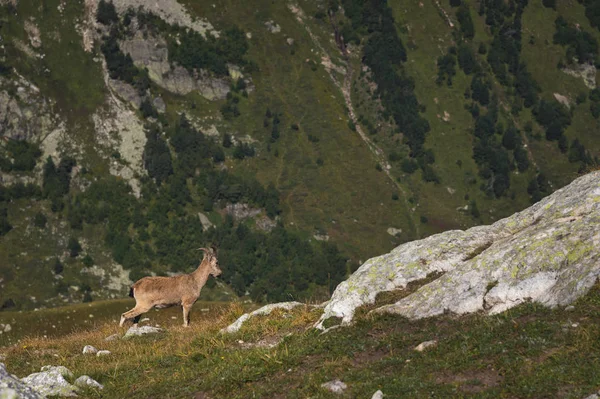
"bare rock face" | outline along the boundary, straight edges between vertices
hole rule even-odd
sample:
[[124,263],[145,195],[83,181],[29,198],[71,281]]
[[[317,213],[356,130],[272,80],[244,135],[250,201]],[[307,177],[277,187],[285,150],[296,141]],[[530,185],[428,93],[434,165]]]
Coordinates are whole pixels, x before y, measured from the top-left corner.
[[4,364],[0,362],[0,399],[14,399],[18,398],[29,399],[40,399],[44,397],[39,393],[21,381],[15,376],[8,373]]
[[375,312],[395,313],[414,319],[439,315],[447,311],[458,314],[483,311],[489,314],[499,313],[527,301],[534,301],[549,307],[567,305],[586,293],[596,281],[600,272],[600,172],[593,172],[580,178],[525,210],[488,226],[479,226],[463,231],[449,231],[399,246],[387,254],[368,260],[352,276],[337,287],[316,327],[323,329],[323,322],[330,317],[341,317],[343,325],[351,322],[357,307],[374,302],[378,293],[404,289],[409,282],[419,280],[434,272],[443,273],[440,277],[397,302],[378,308]]
[[581,78],[586,86],[590,89],[596,89],[596,66],[592,63],[590,64],[578,64],[561,69],[565,73],[572,76],[577,78]]
[[110,86],[122,99],[131,104],[137,109],[140,107],[142,100],[137,91],[134,87],[127,83],[120,80],[109,79],[108,81]]
[[176,94],[185,95],[193,91],[199,91],[202,96],[210,100],[220,100],[225,99],[227,94],[230,90],[230,85],[227,79],[214,76],[207,71],[201,70],[193,74],[186,69],[178,65],[171,65],[169,61],[167,43],[162,37],[153,36],[139,31],[131,38],[120,42],[121,51],[130,55],[136,66],[147,68],[151,80],[164,89]]
[[0,78],[0,135],[14,139],[20,140],[39,141],[58,126],[60,122],[52,113],[51,106],[46,99],[41,96],[38,88],[23,78],[19,77],[13,81],[10,81]]

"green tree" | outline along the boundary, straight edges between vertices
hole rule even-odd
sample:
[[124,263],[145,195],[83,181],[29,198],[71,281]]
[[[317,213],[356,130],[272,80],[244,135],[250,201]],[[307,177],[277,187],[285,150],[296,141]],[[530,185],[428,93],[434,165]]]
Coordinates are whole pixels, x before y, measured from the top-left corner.
[[100,0],[98,4],[96,18],[98,22],[104,25],[110,25],[111,23],[118,22],[119,18],[114,5],[111,1]]
[[34,216],[34,220],[33,221],[35,226],[41,229],[45,228],[47,223],[47,219],[45,215],[41,212],[37,212]]
[[12,226],[9,222],[8,219],[8,215],[7,208],[5,207],[0,207],[0,236],[6,235],[11,229],[12,231]]
[[463,35],[466,39],[472,39],[475,34],[474,26],[470,12],[469,8],[466,4],[462,4],[458,10],[456,14],[457,18],[459,22],[461,31]]
[[470,46],[466,44],[461,44],[458,49],[458,63],[461,69],[468,75],[476,71],[478,66],[474,53]]
[[78,240],[74,237],[70,237],[69,239],[67,249],[68,247],[70,257],[77,257],[82,249],[80,244]]

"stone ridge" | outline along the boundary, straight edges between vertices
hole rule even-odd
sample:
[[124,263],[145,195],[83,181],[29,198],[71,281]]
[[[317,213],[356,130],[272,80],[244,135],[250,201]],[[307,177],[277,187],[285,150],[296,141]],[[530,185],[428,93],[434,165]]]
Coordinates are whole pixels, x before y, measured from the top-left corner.
[[352,276],[337,287],[316,327],[323,329],[323,322],[331,317],[342,318],[342,324],[350,323],[358,306],[373,303],[380,292],[404,289],[409,282],[419,280],[434,272],[444,272],[441,276],[398,302],[378,308],[375,312],[396,313],[412,319],[435,316],[448,311],[459,314],[483,311],[489,314],[499,313],[527,301],[534,301],[547,306],[567,305],[586,293],[596,281],[600,271],[600,172],[593,172],[580,178],[525,210],[488,226],[479,226],[463,231],[449,231],[399,246],[387,254],[367,260]]

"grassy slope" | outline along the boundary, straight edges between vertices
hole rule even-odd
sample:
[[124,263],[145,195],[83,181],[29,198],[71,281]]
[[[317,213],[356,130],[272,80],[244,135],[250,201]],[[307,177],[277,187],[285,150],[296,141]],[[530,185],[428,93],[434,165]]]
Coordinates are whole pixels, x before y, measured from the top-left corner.
[[[251,34],[249,58],[259,65],[259,71],[251,74],[257,90],[250,94],[249,99],[241,101],[241,116],[233,121],[231,129],[241,135],[247,134],[260,142],[258,156],[241,164],[229,163],[234,173],[255,175],[265,184],[274,183],[281,193],[284,210],[283,218],[286,225],[293,225],[308,233],[323,230],[355,258],[375,255],[390,249],[400,241],[386,234],[386,229],[391,226],[404,229],[404,239],[414,238],[404,206],[400,201],[391,201],[394,187],[384,174],[377,171],[375,161],[357,134],[348,128],[342,95],[321,65],[314,72],[307,60],[320,62],[316,47],[303,26],[299,24],[285,3],[262,1],[249,8],[237,0],[216,2],[216,7],[196,2],[187,4],[197,15],[206,16],[218,29],[221,25],[234,23]],[[271,129],[263,127],[263,118],[267,107],[282,114],[281,138],[271,145],[271,152],[266,151]],[[318,24],[307,10],[307,22],[335,62],[338,52],[330,41],[328,23]],[[263,24],[272,19],[282,28],[280,33],[270,33]],[[308,140],[309,134],[320,138],[317,144]],[[294,46],[289,46],[286,42],[287,37],[294,38]],[[300,128],[297,132],[289,127],[296,122]],[[323,161],[323,167],[316,163],[320,157]]]
[[[597,29],[591,27],[584,13],[586,9],[576,1],[558,2],[557,11],[543,7],[541,3],[532,3],[524,10],[523,23],[523,57],[530,70],[540,85],[544,98],[551,98],[554,92],[568,97],[572,103],[573,113],[573,123],[565,132],[570,141],[577,137],[592,153],[597,155],[600,150],[600,121],[593,119],[589,108],[590,104],[589,100],[579,105],[575,105],[575,99],[579,93],[588,93],[589,89],[585,87],[582,80],[568,75],[559,70],[557,66],[560,60],[565,60],[566,47],[553,44],[553,37],[556,30],[554,22],[558,15],[562,15],[571,23],[578,22],[582,29],[600,39],[600,35]],[[544,141],[533,141],[532,146],[541,168],[554,178],[556,184],[560,187],[571,181],[577,170],[577,165],[569,164],[565,156],[561,155],[555,144]],[[533,36],[533,44],[529,39]]]
[[[537,167],[549,177],[555,188],[561,187],[576,177],[579,164],[569,164],[566,155],[560,153],[554,141],[528,139],[534,163],[525,174],[512,174],[509,195],[499,199],[488,199],[479,189],[480,182],[468,185],[467,180],[470,176],[477,176],[478,169],[472,159],[472,136],[473,120],[464,106],[467,102],[462,95],[472,80],[458,68],[451,87],[435,85],[437,71],[436,58],[446,52],[448,47],[456,44],[452,37],[452,31],[439,12],[434,2],[417,2],[402,4],[391,2],[399,31],[409,50],[406,69],[415,80],[417,97],[426,107],[426,117],[432,126],[425,145],[434,149],[436,160],[435,168],[442,181],[441,185],[426,184],[421,181],[418,173],[410,177],[411,188],[419,204],[418,212],[429,217],[430,223],[425,228],[425,233],[432,233],[454,227],[466,227],[477,223],[468,216],[455,211],[457,207],[466,205],[465,194],[476,201],[482,213],[481,222],[488,223],[527,207],[529,203],[526,187]],[[582,80],[574,78],[560,71],[556,66],[565,53],[566,49],[551,42],[555,31],[554,21],[559,13],[570,21],[580,23],[582,28],[599,39],[598,30],[591,28],[581,5],[573,1],[560,3],[557,11],[545,8],[538,2],[531,3],[526,7],[523,19],[523,43],[522,58],[540,86],[542,98],[551,99],[554,93],[564,94],[571,99],[574,107],[573,122],[566,132],[568,139],[579,138],[594,155],[598,154],[599,121],[593,119],[589,110],[589,101],[577,106],[574,101],[577,94],[590,91],[583,85]],[[476,31],[472,46],[476,50],[481,42],[489,46],[492,38],[485,25],[484,18],[477,14],[478,2],[471,2],[471,11]],[[515,119],[504,111],[500,118],[505,124],[510,118],[522,129],[528,121],[533,120],[530,110],[525,109]],[[495,82],[494,89],[501,102],[508,105],[506,89]],[[442,2],[444,8],[456,25],[455,9]],[[446,110],[450,115],[450,122],[444,122],[441,118]],[[534,132],[544,132],[534,123]],[[454,188],[456,193],[450,194],[446,187]],[[457,167],[456,160],[462,160],[462,167]],[[513,199],[511,193],[517,194]]]
[[[310,328],[321,312],[303,306],[287,316],[281,312],[252,320],[234,335],[219,335],[218,330],[241,314],[240,305],[232,305],[221,311],[204,313],[187,329],[172,326],[179,321],[169,322],[167,313],[167,333],[124,341],[103,342],[104,337],[121,330],[113,323],[54,339],[25,339],[16,346],[2,349],[9,371],[21,377],[35,371],[45,364],[61,364],[71,369],[77,375],[88,374],[106,386],[103,392],[88,390],[81,397],[177,398],[203,394],[213,398],[289,397],[338,397],[320,388],[320,384],[339,377],[349,388],[341,397],[369,397],[380,388],[387,397],[584,397],[598,390],[600,353],[599,338],[600,287],[596,286],[570,310],[553,310],[527,304],[496,316],[473,315],[460,317],[448,316],[412,322],[397,316],[369,316],[366,309],[359,311],[355,326],[334,330],[324,335]],[[101,359],[81,354],[81,348],[87,344],[112,351],[111,356]],[[432,339],[438,340],[438,347],[419,353],[412,349],[420,343]],[[275,348],[243,347],[256,342],[273,343],[283,339]]]

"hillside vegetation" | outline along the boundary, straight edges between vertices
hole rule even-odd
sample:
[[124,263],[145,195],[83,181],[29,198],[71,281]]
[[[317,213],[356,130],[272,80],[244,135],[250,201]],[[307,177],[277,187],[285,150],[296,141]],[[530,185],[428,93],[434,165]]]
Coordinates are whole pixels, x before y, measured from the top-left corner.
[[[276,397],[370,397],[379,389],[388,397],[585,397],[598,390],[598,374],[600,290],[597,286],[573,307],[552,310],[530,304],[523,305],[496,316],[473,315],[457,317],[449,315],[412,322],[397,316],[372,316],[367,313],[371,308],[361,308],[353,326],[332,330],[324,335],[311,327],[322,311],[304,305],[290,312],[277,311],[270,315],[251,319],[235,334],[222,334],[218,331],[241,314],[241,306],[233,305],[197,316],[187,330],[179,326],[181,320],[171,320],[164,311],[150,314],[151,322],[168,328],[167,332],[124,340],[104,341],[105,337],[120,332],[116,322],[96,325],[93,330],[79,331],[62,337],[45,339],[37,338],[22,339],[17,346],[0,349],[9,372],[21,377],[37,371],[44,365],[64,365],[77,375],[87,374],[105,386],[103,390],[90,389],[80,392],[80,397],[178,398],[182,397],[227,398]],[[348,387],[341,396],[325,390],[320,384],[339,378]],[[101,358],[81,353],[84,344],[110,350],[112,354]],[[413,350],[419,343],[436,339],[437,345],[423,352]],[[385,304],[393,297],[382,296],[373,307]],[[404,294],[409,293],[419,285],[410,287]],[[98,311],[95,303],[89,311]],[[61,312],[70,313],[69,307]]]
[[[69,2],[20,0],[0,6],[0,135],[0,309],[28,309],[123,296],[130,281],[145,275],[189,272],[199,261],[197,248],[212,243],[219,245],[224,282],[237,295],[259,301],[324,299],[363,260],[405,242],[450,229],[492,222],[529,206],[598,164],[600,149],[600,93],[596,87],[599,46],[598,1],[452,0],[411,2],[353,1],[253,2],[252,6],[236,0],[201,2],[165,0],[160,9],[139,9],[135,0]],[[209,298],[226,299],[229,288],[210,286]]]

